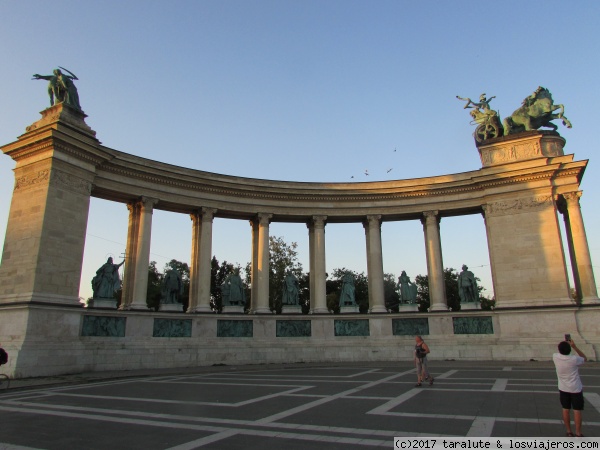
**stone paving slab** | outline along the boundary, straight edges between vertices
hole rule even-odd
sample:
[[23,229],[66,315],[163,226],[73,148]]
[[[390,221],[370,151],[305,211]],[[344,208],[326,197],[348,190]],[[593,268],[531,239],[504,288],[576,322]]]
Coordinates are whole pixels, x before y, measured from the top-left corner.
[[[159,450],[224,449],[345,449],[392,448],[394,436],[564,437],[553,364],[543,363],[432,361],[429,368],[436,379],[433,386],[415,387],[416,375],[411,363],[367,363],[320,365],[270,365],[161,370],[78,375],[12,381],[10,390],[0,390],[0,448],[14,445],[16,449],[130,449]],[[584,435],[600,437],[600,363],[589,363],[581,371],[585,390]]]

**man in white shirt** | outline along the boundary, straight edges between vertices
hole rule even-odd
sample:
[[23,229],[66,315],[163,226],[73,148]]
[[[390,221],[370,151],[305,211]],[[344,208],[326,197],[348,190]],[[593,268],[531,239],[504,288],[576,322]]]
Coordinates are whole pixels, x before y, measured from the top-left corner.
[[[563,341],[558,344],[559,353],[553,353],[553,359],[556,369],[558,380],[558,385],[560,396],[560,401],[563,409],[562,415],[568,436],[573,436],[570,420],[570,410],[574,409],[574,419],[576,431],[576,436],[581,436],[582,412],[584,408],[583,387],[578,371],[580,365],[587,361],[587,357],[578,349],[572,339],[568,341]],[[575,350],[578,356],[571,354],[571,349]]]

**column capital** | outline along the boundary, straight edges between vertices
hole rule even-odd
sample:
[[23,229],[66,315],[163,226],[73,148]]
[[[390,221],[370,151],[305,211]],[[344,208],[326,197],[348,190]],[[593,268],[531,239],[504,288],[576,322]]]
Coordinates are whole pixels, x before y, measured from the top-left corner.
[[327,216],[323,215],[319,215],[321,216],[312,216],[312,222],[314,226],[320,228],[324,228],[326,223]]
[[578,205],[579,201],[579,199],[582,195],[583,191],[575,191],[573,192],[563,193],[562,196],[566,202],[568,206]]
[[200,211],[199,211],[202,216],[202,220],[205,222],[209,222],[208,221],[212,222],[214,218],[214,216],[217,211],[217,209],[213,208],[202,207]]
[[154,207],[158,202],[159,201],[158,199],[144,196],[140,196],[137,202],[137,203],[141,208],[150,212],[152,212]]
[[273,216],[273,214],[267,213],[259,213],[258,212],[257,217],[259,224],[264,225],[269,225]]
[[432,222],[438,223],[440,219],[438,210],[432,210],[430,211],[424,211],[421,220],[422,223],[434,223]]
[[381,226],[381,220],[382,216],[380,215],[367,215],[365,220],[363,220],[363,225],[365,228],[370,227]]

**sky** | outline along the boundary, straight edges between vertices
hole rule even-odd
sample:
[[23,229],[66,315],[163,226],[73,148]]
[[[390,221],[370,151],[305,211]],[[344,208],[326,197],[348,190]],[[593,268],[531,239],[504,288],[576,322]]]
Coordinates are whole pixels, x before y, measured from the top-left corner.
[[[4,67],[0,95],[0,146],[15,141],[49,104],[45,81],[32,80],[33,73],[48,74],[61,65],[77,75],[76,85],[87,122],[105,146],[142,157],[209,172],[253,178],[311,182],[360,182],[413,178],[471,171],[481,168],[468,112],[455,96],[478,98],[481,93],[496,97],[490,105],[504,118],[520,106],[522,100],[541,85],[551,90],[555,103],[562,103],[573,128],[568,130],[558,120],[559,132],[566,140],[565,154],[575,154],[575,160],[590,160],[581,185],[581,205],[594,267],[600,267],[599,207],[600,189],[596,105],[600,105],[597,19],[600,12],[600,2],[529,1],[484,2],[478,1],[437,2],[345,0],[296,0],[54,1],[51,8],[47,2],[0,0],[0,58]],[[91,296],[91,279],[109,255],[119,260],[125,249],[128,215],[126,205],[91,199],[80,292],[82,298]],[[481,215],[443,218],[440,225],[444,266],[459,269],[465,263],[480,279],[486,296],[493,295],[485,228]],[[383,222],[382,231],[384,272],[399,276],[403,269],[412,277],[427,273],[422,225],[419,221]],[[192,225],[189,216],[156,210],[153,217],[151,256],[161,270],[170,259],[190,262]],[[366,244],[362,224],[331,224],[326,227],[327,272],[342,267],[366,273]],[[248,221],[214,219],[213,252],[219,260],[245,265],[251,254],[251,230]],[[14,160],[0,154],[0,235],[4,237],[14,181]],[[305,224],[271,223],[270,234],[298,244],[298,259],[308,272],[308,233]]]

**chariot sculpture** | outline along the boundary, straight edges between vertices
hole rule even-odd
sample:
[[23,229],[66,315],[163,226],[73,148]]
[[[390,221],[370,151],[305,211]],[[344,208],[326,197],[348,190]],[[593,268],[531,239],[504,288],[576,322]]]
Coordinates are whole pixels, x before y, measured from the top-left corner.
[[486,140],[532,130],[536,130],[542,127],[551,128],[554,132],[559,128],[551,121],[555,119],[562,119],[564,125],[568,128],[572,127],[571,123],[564,115],[564,104],[555,105],[551,94],[549,90],[540,86],[530,95],[523,100],[522,105],[509,116],[501,122],[499,112],[491,109],[489,104],[494,97],[487,98],[485,93],[480,96],[479,102],[474,102],[469,98],[464,98],[456,96],[459,100],[466,101],[464,109],[471,109],[470,114],[472,118],[471,124],[478,125],[473,136],[479,145]]

